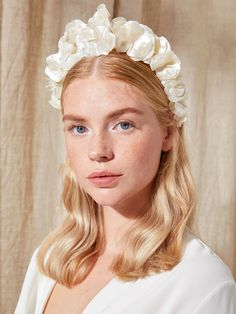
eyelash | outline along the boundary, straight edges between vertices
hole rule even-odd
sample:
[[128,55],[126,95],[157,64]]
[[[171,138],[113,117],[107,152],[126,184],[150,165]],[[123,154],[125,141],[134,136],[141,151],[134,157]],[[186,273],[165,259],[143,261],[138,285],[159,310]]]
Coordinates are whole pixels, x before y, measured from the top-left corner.
[[[127,123],[132,127],[130,128],[125,130],[128,130],[129,130],[133,128],[134,127],[134,123],[128,120],[121,120],[123,121],[119,121],[115,126],[115,127],[120,124],[123,123]],[[69,127],[68,130],[70,132],[71,132],[75,134],[73,131],[74,129],[79,127],[83,127],[86,128],[82,125],[73,125]],[[83,133],[75,133],[78,134],[85,134]],[[124,130],[126,129],[122,129]]]

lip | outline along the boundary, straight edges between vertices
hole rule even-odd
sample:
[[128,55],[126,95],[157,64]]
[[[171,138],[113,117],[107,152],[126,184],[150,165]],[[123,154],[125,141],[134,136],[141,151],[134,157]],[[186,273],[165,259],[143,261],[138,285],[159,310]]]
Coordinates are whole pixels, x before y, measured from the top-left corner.
[[107,171],[97,171],[99,172],[94,172],[89,175],[88,178],[89,179],[93,178],[108,177],[121,176],[121,174],[112,173]]
[[88,179],[89,179],[91,183],[92,183],[97,187],[108,187],[114,185],[114,183],[123,175],[121,174],[116,174],[106,171],[101,171],[99,172],[95,172],[89,175]]

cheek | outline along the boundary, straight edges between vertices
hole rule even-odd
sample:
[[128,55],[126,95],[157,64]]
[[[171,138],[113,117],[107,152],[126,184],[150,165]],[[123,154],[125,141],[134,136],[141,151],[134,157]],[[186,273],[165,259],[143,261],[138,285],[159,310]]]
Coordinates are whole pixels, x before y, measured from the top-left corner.
[[127,162],[127,166],[134,169],[136,168],[138,172],[142,169],[140,174],[149,173],[156,173],[158,168],[160,159],[161,151],[161,140],[153,137],[154,136],[148,136],[142,139],[139,139],[139,141],[134,143],[124,150],[123,154],[124,163]]
[[65,141],[66,150],[68,159],[71,161],[69,162],[72,162],[74,157],[75,153],[74,145],[71,142],[71,141],[66,138]]
[[82,149],[78,147],[78,144],[77,144],[72,141],[68,139],[67,138],[65,143],[66,145],[66,149],[67,157],[70,162],[71,166],[74,171],[77,171],[79,167],[77,166],[81,165],[83,156],[83,154],[81,154]]

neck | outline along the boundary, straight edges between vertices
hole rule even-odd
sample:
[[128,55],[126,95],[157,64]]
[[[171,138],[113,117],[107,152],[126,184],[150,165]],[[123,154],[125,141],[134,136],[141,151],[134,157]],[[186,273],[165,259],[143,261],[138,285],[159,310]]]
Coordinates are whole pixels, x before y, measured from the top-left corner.
[[103,206],[102,208],[104,220],[104,229],[106,241],[106,244],[104,253],[115,255],[122,249],[122,244],[120,240],[123,236],[142,213],[148,209],[150,205],[150,201],[145,200],[141,201],[136,200],[135,205],[133,200],[131,201],[127,201],[123,204],[115,207],[107,206]]

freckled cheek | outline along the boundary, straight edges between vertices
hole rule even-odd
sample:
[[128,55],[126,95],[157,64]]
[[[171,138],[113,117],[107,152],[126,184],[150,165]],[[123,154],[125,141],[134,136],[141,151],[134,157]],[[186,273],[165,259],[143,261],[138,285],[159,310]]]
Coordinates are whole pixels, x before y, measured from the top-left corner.
[[145,172],[146,171],[151,172],[149,171],[154,172],[157,170],[159,163],[161,151],[161,145],[159,141],[157,141],[151,137],[144,140],[141,140],[125,148],[122,153],[124,164],[126,164],[129,169],[137,169],[137,171],[142,170],[141,173]]

